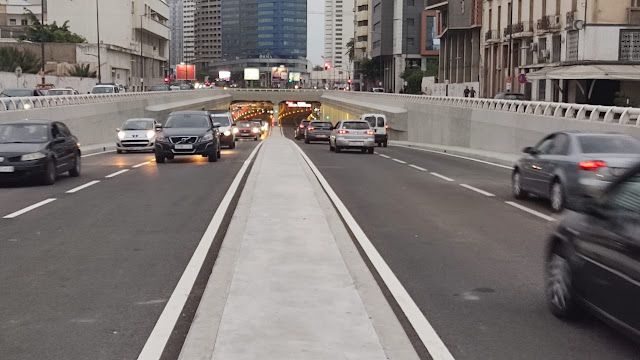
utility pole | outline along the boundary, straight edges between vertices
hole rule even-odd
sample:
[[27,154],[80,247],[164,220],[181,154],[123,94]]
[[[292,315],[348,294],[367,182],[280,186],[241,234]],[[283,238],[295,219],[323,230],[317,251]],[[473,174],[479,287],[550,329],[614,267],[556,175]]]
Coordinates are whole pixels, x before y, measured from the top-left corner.
[[45,29],[44,25],[45,1],[47,0],[42,0],[41,7],[41,84],[45,84],[45,43],[44,45]]
[[140,52],[141,72],[141,84],[140,91],[143,92],[144,90],[144,68],[143,47],[143,16],[145,15],[140,15],[140,20],[141,18],[140,25]]
[[100,41],[100,37],[99,16],[99,4],[98,0],[96,0],[96,13],[97,33],[97,48],[98,68],[98,83],[101,83],[101,53],[100,48],[101,46]]

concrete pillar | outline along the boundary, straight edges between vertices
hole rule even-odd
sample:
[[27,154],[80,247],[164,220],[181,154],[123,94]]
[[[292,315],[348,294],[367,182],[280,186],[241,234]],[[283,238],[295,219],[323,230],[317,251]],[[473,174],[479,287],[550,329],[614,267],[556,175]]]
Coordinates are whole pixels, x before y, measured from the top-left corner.
[[454,63],[455,54],[453,50],[454,50],[455,46],[455,36],[450,34],[452,33],[450,31],[449,34],[449,45],[447,50],[448,52],[448,61],[447,61],[449,68],[447,76],[451,83],[453,80],[453,73],[455,62]]
[[466,44],[465,37],[466,31],[462,30],[464,31],[459,31],[458,36],[458,52],[456,62],[457,60],[457,76],[456,83],[460,83],[464,81],[465,65],[465,42]]
[[448,35],[441,38],[441,50],[439,54],[440,60],[439,66],[440,70],[440,75],[439,82],[444,83],[446,79],[449,79],[448,75],[449,67],[448,61],[449,59],[448,54],[449,40]]
[[480,39],[481,33],[480,28],[474,28],[471,33],[470,41],[471,47],[471,68],[470,81],[475,82],[479,82],[480,73],[481,53],[482,49],[480,47]]

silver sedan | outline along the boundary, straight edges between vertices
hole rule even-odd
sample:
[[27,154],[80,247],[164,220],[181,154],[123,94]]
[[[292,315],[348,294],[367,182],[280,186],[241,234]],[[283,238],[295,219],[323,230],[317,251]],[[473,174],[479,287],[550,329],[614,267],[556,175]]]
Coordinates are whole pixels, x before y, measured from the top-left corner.
[[337,123],[331,133],[329,141],[330,145],[330,151],[340,152],[344,149],[359,149],[364,153],[374,154],[375,138],[375,132],[370,127],[369,123],[365,121],[355,120],[344,120]]
[[530,193],[550,200],[552,209],[557,212],[561,211],[568,202],[580,202],[586,196],[595,196],[607,186],[640,161],[640,142],[631,136],[622,134],[600,134],[572,132],[560,132],[549,135],[542,140],[534,147],[527,147],[522,151],[527,154],[516,162],[512,176],[512,189],[514,197],[520,199],[526,197]]

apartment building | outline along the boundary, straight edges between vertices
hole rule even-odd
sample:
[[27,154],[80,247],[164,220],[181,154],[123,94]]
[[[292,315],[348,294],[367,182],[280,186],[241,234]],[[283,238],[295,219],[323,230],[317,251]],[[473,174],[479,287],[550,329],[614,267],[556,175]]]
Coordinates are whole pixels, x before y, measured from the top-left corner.
[[25,10],[29,10],[40,19],[42,12],[42,8],[41,1],[11,0],[0,0],[0,38],[6,39],[15,38],[24,34],[24,28],[32,23],[28,16],[25,14]]
[[198,64],[200,68],[207,68],[214,62],[222,58],[221,4],[221,0],[195,0],[194,31],[194,56],[195,60],[191,62]]
[[491,97],[501,91],[523,92],[533,100],[586,103],[609,105],[614,104],[617,93],[623,93],[638,100],[640,92],[640,78],[637,66],[640,62],[640,0],[592,1],[562,0],[489,0],[484,2],[482,49],[482,92],[484,96]]
[[184,40],[183,42],[184,34],[184,13],[183,15],[184,7],[184,0],[168,0],[168,4],[170,11],[169,21],[170,33],[170,64],[172,68],[184,61]]
[[183,36],[182,40],[183,46],[183,61],[189,64],[194,62],[196,60],[195,51],[195,24],[196,4],[196,0],[183,0]]
[[354,13],[352,3],[348,0],[325,0],[325,27],[324,60],[330,64],[335,68],[344,69],[350,69],[351,65],[349,60],[347,44],[353,38],[354,32]]

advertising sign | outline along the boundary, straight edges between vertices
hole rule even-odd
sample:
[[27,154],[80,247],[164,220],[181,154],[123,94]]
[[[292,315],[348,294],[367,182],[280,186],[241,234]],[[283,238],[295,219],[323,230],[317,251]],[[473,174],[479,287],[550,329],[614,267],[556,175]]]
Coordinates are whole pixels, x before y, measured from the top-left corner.
[[176,65],[176,80],[195,80],[196,78],[196,66],[194,65],[188,65],[190,64],[184,65],[180,64]]
[[301,73],[297,72],[291,72],[293,73],[289,73],[289,80],[293,81],[294,82],[300,82],[301,78]]
[[245,68],[244,71],[244,80],[259,80],[260,78],[260,70],[257,68]]
[[221,80],[228,81],[230,81],[231,74],[230,71],[219,71],[219,76],[217,77]]
[[288,77],[287,76],[288,71],[286,67],[282,66],[283,67],[273,67],[271,72],[272,74],[272,81],[278,82],[279,81],[286,81]]

